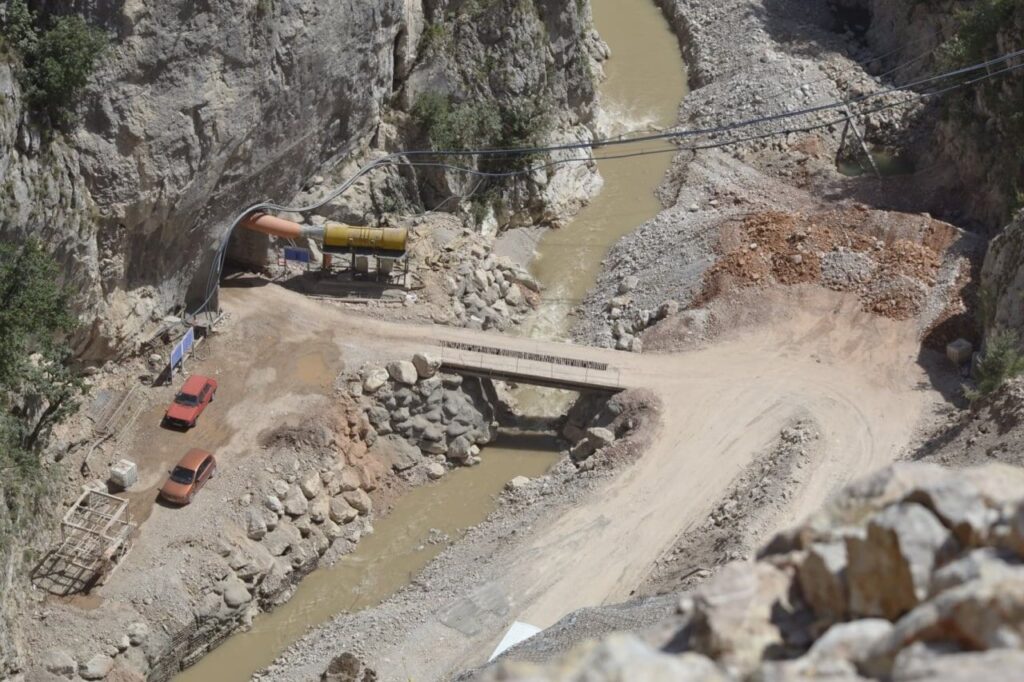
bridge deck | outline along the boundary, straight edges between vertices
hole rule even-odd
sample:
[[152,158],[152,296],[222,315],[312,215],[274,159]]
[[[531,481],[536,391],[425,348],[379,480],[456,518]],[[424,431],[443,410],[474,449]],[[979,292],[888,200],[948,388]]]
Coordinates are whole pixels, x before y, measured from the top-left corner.
[[617,392],[625,389],[619,369],[605,363],[559,355],[491,345],[482,345],[452,341],[440,341],[442,365],[446,368],[460,373],[537,385],[575,390],[597,390]]

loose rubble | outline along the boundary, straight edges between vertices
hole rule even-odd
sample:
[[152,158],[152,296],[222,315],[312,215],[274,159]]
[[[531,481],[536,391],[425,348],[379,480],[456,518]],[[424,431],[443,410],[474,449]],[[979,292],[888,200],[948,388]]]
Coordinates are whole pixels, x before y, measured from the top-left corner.
[[758,561],[729,563],[695,592],[679,596],[676,616],[642,633],[611,635],[546,665],[516,661],[516,652],[475,678],[486,681],[567,680],[616,670],[632,679],[709,680],[940,679],[1014,678],[1024,664],[1024,504],[1022,471],[997,464],[956,473],[931,465],[899,464],[878,472],[844,489],[826,508],[800,526],[775,536],[760,553]]

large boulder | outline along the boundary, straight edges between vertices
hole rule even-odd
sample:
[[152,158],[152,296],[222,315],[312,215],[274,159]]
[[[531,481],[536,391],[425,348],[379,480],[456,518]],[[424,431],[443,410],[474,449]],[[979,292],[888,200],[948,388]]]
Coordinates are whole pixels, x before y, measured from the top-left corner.
[[587,439],[595,450],[599,450],[612,444],[615,440],[615,436],[613,432],[606,428],[602,427],[592,427],[587,429]]
[[811,647],[807,654],[808,657],[816,659],[838,659],[860,664],[869,658],[874,646],[893,632],[893,624],[886,620],[869,618],[843,623],[837,623],[827,630]]
[[927,596],[933,568],[954,542],[949,532],[928,509],[918,504],[900,503],[884,509],[869,520],[865,537],[846,536],[850,612],[857,617],[876,616],[894,620],[912,609]]
[[372,368],[364,373],[362,387],[364,392],[370,394],[375,393],[387,383],[389,376],[388,370],[381,368]]
[[418,448],[403,438],[395,435],[380,437],[374,444],[371,449],[373,456],[380,461],[389,462],[392,468],[397,471],[404,471],[417,465],[422,459],[422,455]]
[[251,539],[256,540],[260,540],[267,534],[268,530],[265,518],[263,512],[256,508],[250,508],[247,513],[246,518],[246,522],[247,536]]
[[236,577],[232,576],[225,583],[222,595],[225,603],[228,607],[233,609],[238,608],[252,600],[251,596],[244,582]]
[[79,675],[86,680],[100,680],[106,678],[112,669],[115,661],[109,656],[102,654],[96,654],[79,666]]
[[272,556],[279,556],[283,555],[301,542],[301,533],[294,525],[286,521],[282,520],[276,529],[270,532],[262,540],[264,546]]
[[74,658],[70,656],[67,652],[60,650],[50,650],[44,655],[42,663],[44,668],[49,672],[59,677],[63,677],[69,679],[73,678],[78,670],[78,665]]
[[952,476],[942,480],[928,482],[914,488],[905,499],[910,502],[916,502],[931,510],[942,523],[951,530],[961,545],[969,547],[981,545],[987,538],[990,526],[998,519],[998,512],[988,507],[982,495],[970,481]]
[[1007,648],[1024,649],[1024,567],[1016,566],[990,578],[975,580],[945,591],[908,613],[896,623],[891,633],[872,647],[870,667],[872,673],[881,676],[887,675],[900,651],[917,642],[935,642],[954,645],[964,650],[978,650]]
[[299,486],[304,496],[309,500],[315,498],[321,491],[323,486],[321,477],[318,471],[312,471],[298,480]]
[[315,524],[321,524],[328,518],[331,499],[326,495],[322,495],[312,500],[309,504],[308,515],[310,520]]
[[357,510],[362,516],[370,513],[372,509],[372,502],[368,494],[363,489],[359,489],[349,492],[343,493],[343,498],[349,505]]
[[694,600],[693,636],[690,640],[694,650],[745,672],[753,670],[767,651],[783,644],[782,634],[771,618],[779,601],[785,601],[789,586],[788,575],[771,565],[734,562],[725,567],[697,591]]
[[848,609],[848,602],[846,578],[846,544],[841,541],[813,543],[808,547],[806,556],[799,566],[797,576],[799,585],[804,598],[818,616],[834,621],[843,619]]
[[308,502],[306,497],[301,488],[298,484],[292,484],[287,495],[283,501],[283,504],[285,513],[292,517],[299,517],[305,515],[308,510]]
[[428,379],[432,377],[437,373],[441,366],[441,360],[433,355],[425,353],[418,353],[413,356],[412,362],[417,373],[421,379]]
[[600,682],[723,682],[730,678],[706,657],[696,653],[672,654],[661,652],[630,633],[615,633],[600,641],[588,641],[576,647],[555,669],[532,663],[503,660],[483,673],[479,678],[483,682],[529,682],[574,680]]
[[411,361],[395,361],[387,364],[388,375],[397,383],[409,386],[413,385],[417,382],[418,376],[416,368]]
[[329,514],[331,521],[337,524],[345,524],[355,519],[360,513],[353,507],[342,497],[337,497],[331,500],[329,507]]

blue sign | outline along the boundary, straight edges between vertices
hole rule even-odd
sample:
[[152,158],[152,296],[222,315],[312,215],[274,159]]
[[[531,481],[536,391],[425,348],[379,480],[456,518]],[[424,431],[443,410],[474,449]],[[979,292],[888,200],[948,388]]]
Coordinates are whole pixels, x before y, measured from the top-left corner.
[[193,326],[189,328],[185,335],[174,347],[171,352],[170,361],[170,367],[172,371],[178,365],[183,361],[184,354],[193,347],[195,341],[194,330]]
[[309,250],[305,248],[295,247],[284,247],[284,255],[286,262],[288,260],[307,264],[311,262],[311,254]]
[[183,358],[184,352],[180,344],[180,343],[175,345],[171,352],[170,363],[171,370],[179,364],[180,364]]

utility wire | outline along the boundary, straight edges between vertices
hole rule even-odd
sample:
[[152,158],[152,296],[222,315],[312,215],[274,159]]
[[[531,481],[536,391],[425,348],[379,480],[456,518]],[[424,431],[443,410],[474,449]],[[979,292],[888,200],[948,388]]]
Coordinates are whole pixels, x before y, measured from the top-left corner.
[[239,223],[252,213],[270,211],[303,213],[317,209],[341,195],[365,175],[381,167],[395,164],[439,167],[480,177],[502,178],[531,173],[547,168],[570,163],[630,158],[655,154],[712,149],[776,136],[825,128],[873,113],[937,96],[1024,68],[1024,63],[1004,68],[967,81],[953,84],[937,91],[918,94],[910,98],[841,117],[827,122],[751,135],[708,144],[687,146],[675,145],[671,147],[623,154],[566,158],[522,169],[504,172],[485,171],[436,162],[408,162],[405,157],[426,155],[461,156],[511,154],[517,157],[554,151],[593,149],[658,140],[673,140],[685,137],[714,135],[757,125],[841,108],[845,109],[873,98],[957,76],[968,74],[1024,55],[1024,50],[1018,50],[987,61],[916,81],[900,87],[891,87],[844,102],[838,102],[772,115],[712,128],[667,132],[639,137],[552,146],[514,149],[456,150],[416,150],[391,154],[364,165],[347,181],[318,201],[308,206],[292,207],[266,202],[250,206],[237,216],[223,236],[208,277],[206,297],[192,314],[199,314],[207,307],[215,294],[226,256],[230,236]]

